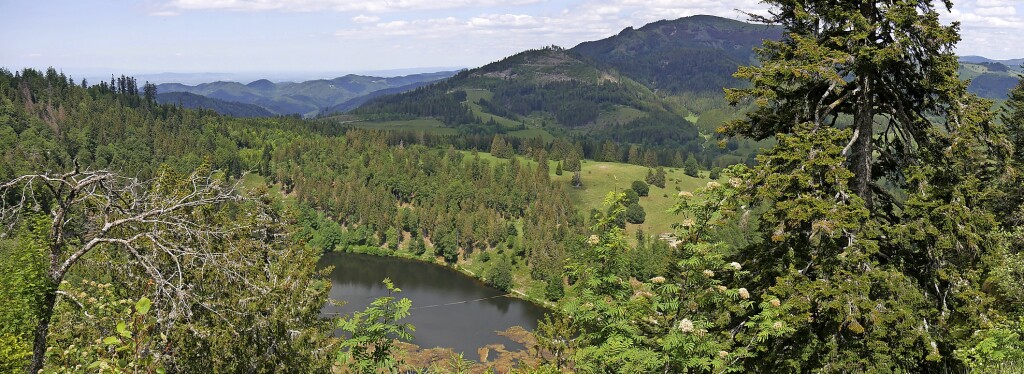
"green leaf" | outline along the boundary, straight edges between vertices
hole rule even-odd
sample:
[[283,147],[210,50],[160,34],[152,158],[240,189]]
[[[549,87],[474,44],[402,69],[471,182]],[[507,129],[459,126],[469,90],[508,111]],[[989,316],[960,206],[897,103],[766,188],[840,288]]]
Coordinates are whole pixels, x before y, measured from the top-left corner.
[[131,338],[132,334],[131,332],[127,330],[125,322],[124,323],[123,321],[118,323],[116,327],[116,331],[122,336],[127,338]]
[[139,314],[144,315],[150,310],[151,304],[151,300],[143,296],[135,305],[135,309]]
[[103,339],[102,343],[106,345],[110,345],[119,344],[121,340],[115,337],[111,336]]

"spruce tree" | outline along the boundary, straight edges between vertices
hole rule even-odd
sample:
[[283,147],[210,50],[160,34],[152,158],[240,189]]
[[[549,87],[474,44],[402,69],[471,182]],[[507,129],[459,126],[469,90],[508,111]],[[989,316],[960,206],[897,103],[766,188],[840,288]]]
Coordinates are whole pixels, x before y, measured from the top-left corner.
[[[765,301],[751,321],[752,334],[775,336],[759,346],[759,358],[748,363],[750,369],[766,366],[795,371],[960,371],[964,365],[953,353],[976,343],[991,321],[1004,319],[1008,311],[998,303],[999,293],[982,285],[992,266],[1007,261],[1005,244],[999,231],[999,218],[989,209],[999,184],[993,182],[1006,173],[1009,146],[1002,128],[991,120],[990,103],[969,94],[957,75],[958,63],[953,48],[959,40],[958,25],[941,25],[934,0],[826,1],[765,0],[773,8],[768,16],[752,16],[755,20],[783,26],[788,32],[782,41],[766,41],[759,53],[761,65],[742,67],[735,76],[750,80],[751,87],[727,91],[733,103],[751,99],[757,107],[745,119],[728,123],[724,133],[762,139],[774,136],[779,143],[758,157],[758,167],[735,183],[747,186],[743,195],[765,210],[760,219],[761,242],[740,250],[739,262],[751,265],[750,287]],[[951,1],[940,2],[949,11]]]

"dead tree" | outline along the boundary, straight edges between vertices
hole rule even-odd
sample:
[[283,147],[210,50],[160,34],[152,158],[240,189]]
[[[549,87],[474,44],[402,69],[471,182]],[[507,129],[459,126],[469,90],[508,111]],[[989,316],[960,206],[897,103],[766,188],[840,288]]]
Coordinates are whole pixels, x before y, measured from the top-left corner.
[[243,203],[246,198],[237,193],[235,186],[224,185],[207,170],[184,176],[173,177],[164,172],[152,180],[142,181],[104,170],[81,172],[76,170],[62,174],[34,174],[21,176],[0,185],[0,222],[6,225],[3,236],[13,233],[21,219],[32,214],[47,215],[51,223],[48,230],[46,248],[49,259],[45,294],[39,321],[34,332],[33,355],[29,370],[35,374],[44,364],[48,331],[63,279],[81,259],[93,251],[122,251],[134,266],[139,266],[152,285],[149,291],[156,302],[162,305],[156,318],[164,323],[189,317],[194,305],[203,305],[204,301],[194,295],[183,276],[188,266],[220,266],[225,274],[234,274],[233,265],[223,260],[232,249],[225,239],[233,235],[252,233],[254,220],[237,223],[206,219],[209,210],[229,204]]

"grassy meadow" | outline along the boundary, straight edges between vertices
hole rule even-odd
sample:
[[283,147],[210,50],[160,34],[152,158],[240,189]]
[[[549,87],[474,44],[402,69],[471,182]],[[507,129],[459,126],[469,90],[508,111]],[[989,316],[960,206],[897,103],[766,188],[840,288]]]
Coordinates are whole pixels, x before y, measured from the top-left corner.
[[[585,214],[592,209],[603,210],[603,202],[609,191],[622,191],[631,187],[631,183],[636,180],[644,181],[648,167],[621,163],[586,160],[582,164],[581,177],[584,188],[576,188],[571,185],[572,172],[565,172],[560,176],[554,174],[558,161],[548,161],[552,180],[562,184],[578,209]],[[701,178],[690,177],[683,172],[681,168],[666,168],[666,188],[651,186],[649,196],[640,198],[640,204],[646,212],[646,220],[642,225],[627,224],[627,231],[631,236],[639,228],[652,235],[672,232],[672,225],[680,219],[667,211],[673,206],[680,191],[692,191],[707,184],[710,180],[706,171],[702,171]],[[505,161],[485,152],[478,152],[479,158],[494,161]],[[520,160],[535,165],[535,161],[522,158]]]

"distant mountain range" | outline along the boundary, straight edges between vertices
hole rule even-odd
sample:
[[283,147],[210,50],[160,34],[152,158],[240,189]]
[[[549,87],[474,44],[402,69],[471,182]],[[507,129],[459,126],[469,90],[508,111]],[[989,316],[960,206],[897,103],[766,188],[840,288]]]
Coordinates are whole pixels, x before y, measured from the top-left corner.
[[969,55],[971,56],[963,56],[959,58],[960,62],[973,63],[977,64],[986,63],[999,63],[1007,66],[1018,71],[1021,71],[1021,65],[1024,64],[1024,58],[1011,59],[1003,60],[995,60],[980,56]]
[[[226,102],[249,104],[263,108],[273,115],[289,115],[293,114],[314,115],[325,109],[339,105],[358,97],[378,91],[400,87],[409,87],[436,81],[454,75],[455,71],[447,71],[392,77],[378,77],[358,75],[348,75],[329,80],[325,79],[307,81],[299,83],[288,82],[276,83],[263,79],[244,84],[237,82],[220,81],[192,86],[175,83],[165,83],[157,86],[158,93],[188,93]],[[188,100],[206,108],[217,110],[216,108],[204,106],[193,97]]]
[[211,98],[196,94],[185,92],[168,92],[166,93],[158,93],[156,97],[156,101],[161,104],[170,104],[192,109],[208,109],[224,115],[228,115],[238,117],[272,117],[274,114],[264,108],[257,105],[234,102]]
[[[557,48],[523,52],[494,63],[458,74],[450,71],[385,78],[360,75],[350,75],[328,80],[276,83],[263,79],[246,84],[221,81],[191,86],[171,83],[157,85],[160,93],[185,92],[227,102],[257,105],[273,114],[325,115],[352,111],[381,118],[439,117],[437,112],[426,116],[415,100],[444,99],[435,92],[459,90],[471,93],[464,101],[472,117],[487,120],[494,118],[508,126],[529,117],[576,130],[593,130],[609,123],[626,124],[642,119],[660,118],[657,122],[676,122],[679,117],[699,116],[698,125],[706,131],[715,127],[722,121],[741,115],[741,111],[726,105],[722,89],[747,84],[731,76],[738,67],[758,63],[754,51],[765,40],[781,40],[784,31],[780,27],[748,23],[712,16],[703,15],[655,22],[636,29],[630,27],[611,37],[582,43],[568,50]],[[1002,100],[1024,74],[1024,59],[994,60],[978,56],[963,56],[961,62],[960,76],[972,81],[969,90],[983,97]],[[223,103],[187,98],[196,105],[220,111],[229,110]],[[637,104],[626,98],[642,99],[646,104]],[[573,115],[587,110],[594,112],[587,116]],[[243,108],[244,113],[256,113]]]

